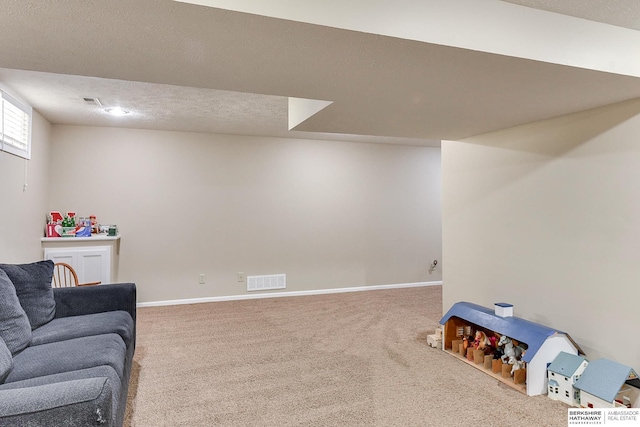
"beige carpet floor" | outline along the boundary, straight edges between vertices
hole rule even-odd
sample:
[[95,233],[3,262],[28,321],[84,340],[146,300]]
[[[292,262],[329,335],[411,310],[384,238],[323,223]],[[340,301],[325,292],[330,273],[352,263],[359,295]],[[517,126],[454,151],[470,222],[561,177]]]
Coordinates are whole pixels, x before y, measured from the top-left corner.
[[263,299],[138,309],[137,347],[125,425],[133,427],[186,426],[381,426],[567,426],[567,407],[544,396],[530,397],[516,391],[450,355],[426,345],[426,335],[433,332],[442,315],[440,286],[310,296]]

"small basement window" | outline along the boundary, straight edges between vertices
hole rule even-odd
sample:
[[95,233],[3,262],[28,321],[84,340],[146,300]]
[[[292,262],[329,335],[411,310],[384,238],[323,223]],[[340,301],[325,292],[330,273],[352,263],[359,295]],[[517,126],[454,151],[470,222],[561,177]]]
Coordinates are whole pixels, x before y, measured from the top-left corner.
[[4,90],[0,90],[0,150],[22,157],[26,159],[30,159],[31,151],[31,136],[32,114],[32,108],[10,95]]

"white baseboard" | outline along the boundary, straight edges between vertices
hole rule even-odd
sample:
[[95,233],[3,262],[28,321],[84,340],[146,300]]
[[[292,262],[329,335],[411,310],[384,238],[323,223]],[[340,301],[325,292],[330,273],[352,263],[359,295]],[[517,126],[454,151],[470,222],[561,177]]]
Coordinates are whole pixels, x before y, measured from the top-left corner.
[[434,281],[430,282],[423,282],[399,284],[354,287],[325,289],[302,291],[276,292],[271,292],[246,294],[227,296],[171,300],[137,303],[137,307],[148,307],[174,305],[202,303],[254,299],[314,295],[353,292],[354,292],[416,287],[433,286],[442,285],[442,281]]

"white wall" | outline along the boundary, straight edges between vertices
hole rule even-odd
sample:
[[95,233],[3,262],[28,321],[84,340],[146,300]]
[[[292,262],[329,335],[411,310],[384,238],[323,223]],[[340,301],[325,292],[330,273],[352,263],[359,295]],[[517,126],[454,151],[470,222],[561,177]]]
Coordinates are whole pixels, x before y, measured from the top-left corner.
[[442,146],[443,178],[443,216],[444,310],[457,301],[471,301],[487,306],[503,301],[514,303],[514,315],[568,332],[586,352],[589,359],[606,357],[636,368],[640,365],[640,341],[636,337],[640,316],[640,123],[640,99],[598,109],[482,135],[459,142],[445,141]]
[[[73,209],[81,215],[96,214],[99,222],[117,224],[122,234],[118,280],[137,282],[140,302],[245,294],[246,285],[236,281],[238,271],[250,275],[286,273],[290,291],[441,280],[440,269],[429,275],[429,263],[441,256],[441,211],[440,150],[436,148],[219,135],[57,125],[53,127],[51,163],[53,186],[48,208],[64,211]],[[197,284],[200,272],[206,274],[207,284]]]
[[[34,110],[33,114],[32,147],[31,160],[28,161],[22,158],[0,151],[0,263],[26,263],[41,259],[42,255],[40,238],[43,236],[48,202],[49,174],[49,153],[51,125]],[[25,166],[28,186],[27,190],[23,192],[23,186],[25,182]]]

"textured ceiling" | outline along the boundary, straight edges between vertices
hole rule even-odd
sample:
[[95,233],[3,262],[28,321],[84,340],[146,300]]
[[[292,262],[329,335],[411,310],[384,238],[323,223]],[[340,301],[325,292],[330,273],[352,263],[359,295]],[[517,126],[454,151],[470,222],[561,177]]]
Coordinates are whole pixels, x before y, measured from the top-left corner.
[[[131,127],[167,130],[434,145],[441,139],[454,139],[633,98],[640,97],[639,78],[428,43],[164,0],[110,1],[61,0],[57,2],[0,0],[0,83],[18,93],[52,123]],[[329,100],[331,105],[288,132],[287,97]],[[551,1],[511,1],[543,9],[565,4],[561,13],[579,17],[595,13],[583,2]],[[117,119],[106,115],[101,108],[85,104],[82,97],[98,97],[105,106],[121,105],[133,113]],[[596,15],[601,22],[618,17],[617,9],[607,15],[606,2],[591,2],[600,6]]]
[[[131,121],[140,127],[166,130],[189,131],[196,129],[203,132],[220,133],[240,133],[246,130],[248,122],[268,133],[287,131],[287,97],[251,94],[247,93],[110,79],[7,69],[0,69],[0,81],[13,82],[12,87],[27,99],[31,99],[38,110],[45,111],[50,122],[105,126]],[[82,102],[84,97],[97,97],[103,107],[124,106],[131,111],[130,117],[116,117],[104,114],[104,108]]]
[[588,20],[636,30],[640,30],[640,2],[637,0],[503,0],[503,1],[533,8],[566,15]]

